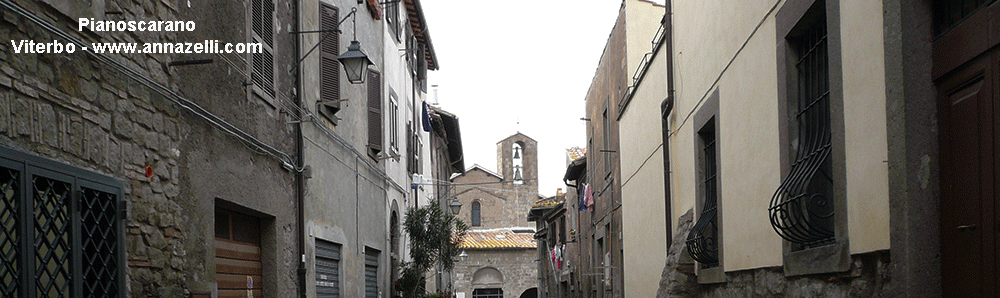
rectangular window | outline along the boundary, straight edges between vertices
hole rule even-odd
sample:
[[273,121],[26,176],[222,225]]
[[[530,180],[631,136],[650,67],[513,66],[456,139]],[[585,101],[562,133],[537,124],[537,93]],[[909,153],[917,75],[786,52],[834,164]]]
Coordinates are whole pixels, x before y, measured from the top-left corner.
[[123,218],[124,203],[121,199],[121,185],[117,180],[54,161],[0,148],[0,258],[4,259],[0,273],[0,297],[124,297],[124,239]]
[[608,103],[606,100],[602,114],[602,134],[603,138],[599,154],[602,156],[604,165],[605,176],[605,180],[609,179],[611,175],[612,162],[611,161],[612,152],[609,152],[611,145],[611,119],[609,116],[609,110]]
[[378,160],[378,155],[383,149],[383,129],[381,89],[381,76],[379,72],[373,70],[369,70],[367,80],[368,94],[367,92],[368,112],[368,155],[374,159]]
[[251,81],[257,94],[269,102],[273,101],[274,96],[273,45],[273,19],[274,5],[272,0],[251,0],[249,23],[250,42],[261,44],[263,49],[261,53],[250,53],[251,66],[250,64]]
[[365,262],[364,264],[365,268],[364,272],[365,284],[365,298],[377,298],[379,295],[378,271],[379,263],[379,257],[380,251],[367,247],[365,249]]
[[316,239],[315,265],[316,287],[317,297],[326,298],[335,298],[340,297],[339,278],[341,254],[341,245],[320,239]]
[[796,54],[795,59],[797,99],[790,103],[790,107],[795,113],[789,124],[790,131],[794,131],[793,138],[790,142],[790,155],[794,156],[789,173],[782,182],[771,203],[772,224],[782,237],[795,245],[793,250],[832,244],[835,236],[834,229],[833,181],[831,169],[831,122],[829,69],[826,24],[822,18],[805,27],[801,35],[788,39]]
[[325,31],[322,33],[322,44],[320,52],[320,101],[318,105],[319,113],[324,116],[336,125],[339,119],[334,115],[341,109],[340,92],[340,66],[337,58],[339,54],[339,33],[338,29],[339,15],[339,10],[335,7],[321,2],[320,9],[320,30]]
[[716,134],[713,117],[698,133],[700,150],[697,154],[698,171],[697,176],[700,184],[698,198],[701,202],[698,207],[699,214],[697,223],[693,226],[686,240],[686,245],[688,252],[694,260],[700,263],[701,268],[710,268],[718,266],[719,258],[717,212],[717,170],[716,153],[718,146],[716,140]]
[[394,92],[390,88],[389,93],[389,131],[390,147],[393,153],[399,154],[398,143],[398,104],[396,96]]
[[401,22],[399,18],[399,2],[393,2],[386,4],[386,18],[387,26],[397,42],[400,40],[401,26]]
[[482,289],[474,289],[472,294],[472,298],[503,298],[503,290],[500,288],[484,288]]

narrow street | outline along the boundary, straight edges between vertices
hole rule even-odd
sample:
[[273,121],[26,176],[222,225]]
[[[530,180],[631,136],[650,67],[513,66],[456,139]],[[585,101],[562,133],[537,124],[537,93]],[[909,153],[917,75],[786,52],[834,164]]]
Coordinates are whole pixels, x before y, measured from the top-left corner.
[[392,298],[845,297],[999,297],[1000,279],[1000,2],[996,0],[782,0],[748,1],[611,0],[591,1],[298,0],[191,1],[187,0],[0,0],[0,297],[367,297]]

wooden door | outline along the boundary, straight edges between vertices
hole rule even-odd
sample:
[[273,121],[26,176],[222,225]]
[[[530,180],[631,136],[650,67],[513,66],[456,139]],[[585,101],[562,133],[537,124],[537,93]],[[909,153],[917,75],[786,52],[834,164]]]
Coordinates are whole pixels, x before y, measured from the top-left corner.
[[220,298],[229,297],[241,297],[262,298],[262,271],[260,241],[260,224],[259,219],[227,210],[217,209],[215,215],[215,244],[216,252],[215,256],[217,288]]
[[[1000,29],[1000,3],[986,4],[976,10],[966,10],[967,16],[948,15],[960,21],[944,27],[939,22],[938,27],[943,32],[934,42],[934,73],[938,96],[940,135],[941,240],[942,284],[945,297],[996,297],[1000,294],[997,290],[998,265],[997,226],[998,199],[997,186],[998,122],[1000,110],[997,100],[1000,95],[1000,58],[997,33],[990,31]],[[943,9],[956,2],[941,2],[935,9]]]

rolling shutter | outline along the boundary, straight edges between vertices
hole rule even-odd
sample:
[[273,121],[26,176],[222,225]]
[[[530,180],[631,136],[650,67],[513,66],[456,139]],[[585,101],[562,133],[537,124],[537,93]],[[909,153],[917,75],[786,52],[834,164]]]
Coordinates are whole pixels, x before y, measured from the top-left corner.
[[[335,114],[341,109],[340,98],[340,81],[339,76],[340,72],[339,61],[337,60],[339,49],[339,33],[337,30],[339,17],[339,13],[336,7],[326,4],[321,4],[320,14],[321,30],[326,31],[322,33],[325,38],[321,47],[320,58],[320,100],[324,103],[323,105],[327,111],[321,111],[331,114]],[[336,119],[330,116],[331,120]]]
[[368,130],[369,142],[368,140],[369,154],[374,158],[383,148],[382,111],[381,88],[380,72],[372,71],[368,71],[367,86],[368,84]]
[[378,297],[378,275],[379,255],[379,251],[370,248],[366,248],[365,257],[365,268],[364,272],[365,280],[365,298],[371,298]]
[[326,298],[340,298],[339,277],[340,246],[334,243],[318,239],[316,241],[316,262],[315,266],[316,274],[316,289],[317,297]]

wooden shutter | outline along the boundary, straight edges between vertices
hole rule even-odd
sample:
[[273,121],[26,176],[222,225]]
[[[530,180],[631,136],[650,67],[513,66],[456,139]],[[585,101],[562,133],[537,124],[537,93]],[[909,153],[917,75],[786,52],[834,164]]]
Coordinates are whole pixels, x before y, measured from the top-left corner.
[[379,251],[370,248],[366,248],[365,257],[365,270],[364,274],[365,280],[365,297],[378,297],[378,273],[379,255]]
[[[336,7],[321,2],[320,14],[321,30],[328,31],[321,34],[326,37],[323,41],[320,54],[320,100],[324,103],[323,105],[329,114],[335,114],[341,109],[340,100],[340,81],[339,76],[340,72],[339,62],[337,58],[339,50],[339,35],[338,29],[339,12]],[[329,117],[332,121],[336,117]]]
[[382,108],[380,73],[370,70],[368,73],[367,83],[368,87],[368,130],[369,142],[368,140],[369,153],[373,158],[383,150]]
[[316,239],[316,262],[315,266],[316,280],[316,289],[317,297],[328,298],[335,298],[340,297],[339,284],[339,262],[341,258],[340,253],[340,245],[319,239]]
[[252,70],[251,77],[253,83],[270,97],[274,97],[273,48],[273,14],[274,6],[272,0],[253,0],[251,4],[251,28],[253,35],[253,40],[262,44],[262,51],[259,53],[251,53]]

